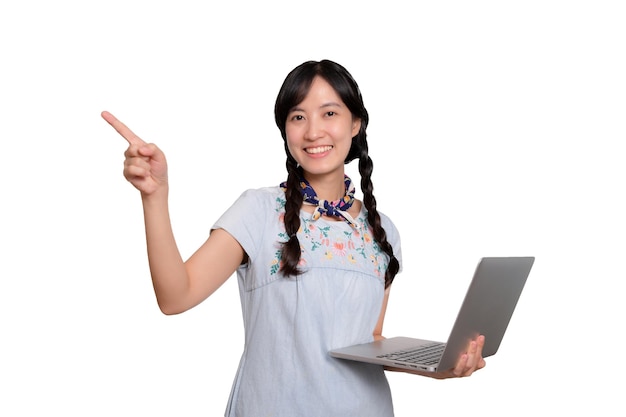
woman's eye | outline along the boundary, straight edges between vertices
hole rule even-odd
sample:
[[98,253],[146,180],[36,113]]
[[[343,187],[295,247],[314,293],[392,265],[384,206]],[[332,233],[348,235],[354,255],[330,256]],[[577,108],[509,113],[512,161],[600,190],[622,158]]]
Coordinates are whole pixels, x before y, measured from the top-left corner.
[[301,115],[295,115],[293,116],[292,116],[291,120],[296,121],[303,120],[303,116]]
[[328,116],[334,116],[336,113],[333,111],[329,111],[325,114]]

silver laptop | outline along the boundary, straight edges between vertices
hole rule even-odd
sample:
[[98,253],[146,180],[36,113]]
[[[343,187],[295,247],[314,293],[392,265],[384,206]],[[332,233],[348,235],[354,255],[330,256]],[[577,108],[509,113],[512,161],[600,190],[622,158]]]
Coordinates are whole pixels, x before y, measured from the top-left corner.
[[404,337],[397,337],[331,350],[329,353],[332,357],[408,369],[434,372],[438,370],[444,371],[454,367],[460,355],[466,351],[469,341],[482,334],[486,337],[482,353],[483,357],[494,355],[498,349],[534,262],[535,257],[484,257],[479,262],[452,329],[447,342],[442,342]]

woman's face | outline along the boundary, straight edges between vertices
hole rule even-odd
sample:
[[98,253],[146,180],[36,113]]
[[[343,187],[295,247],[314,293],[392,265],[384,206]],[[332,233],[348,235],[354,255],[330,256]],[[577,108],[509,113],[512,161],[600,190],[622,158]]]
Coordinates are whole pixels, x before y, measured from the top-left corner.
[[360,131],[360,119],[354,119],[350,111],[330,84],[318,75],[313,80],[309,91],[303,101],[290,110],[286,122],[286,139],[288,148],[291,154],[300,165],[308,177],[314,177],[334,174],[344,176],[344,162],[352,143],[352,138]]

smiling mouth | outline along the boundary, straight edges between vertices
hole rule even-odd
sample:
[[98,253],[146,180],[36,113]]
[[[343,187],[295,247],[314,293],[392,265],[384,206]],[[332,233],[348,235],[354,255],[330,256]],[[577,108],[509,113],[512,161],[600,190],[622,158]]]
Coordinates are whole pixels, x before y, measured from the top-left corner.
[[305,151],[306,153],[311,154],[317,154],[325,152],[330,150],[333,149],[333,146],[319,146],[321,147],[310,148],[306,148]]

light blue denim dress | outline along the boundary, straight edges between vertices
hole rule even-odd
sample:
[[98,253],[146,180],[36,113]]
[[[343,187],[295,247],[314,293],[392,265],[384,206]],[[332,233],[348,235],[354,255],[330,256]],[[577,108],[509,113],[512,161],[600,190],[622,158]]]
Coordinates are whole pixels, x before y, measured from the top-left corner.
[[[213,226],[227,231],[242,245],[250,260],[237,271],[245,334],[245,344],[225,414],[229,417],[389,417],[394,415],[390,389],[382,367],[333,358],[327,353],[330,349],[373,340],[373,332],[381,310],[384,294],[384,276],[388,258],[375,243],[363,208],[357,219],[359,227],[355,228],[343,221],[328,221],[323,217],[313,222],[309,213],[301,211],[301,226],[298,235],[302,248],[301,268],[306,272],[297,278],[286,278],[279,273],[281,243],[287,240],[283,223],[285,196],[280,186],[245,191]],[[400,242],[397,230],[388,217],[381,214],[383,225],[397,257],[401,261]]]

